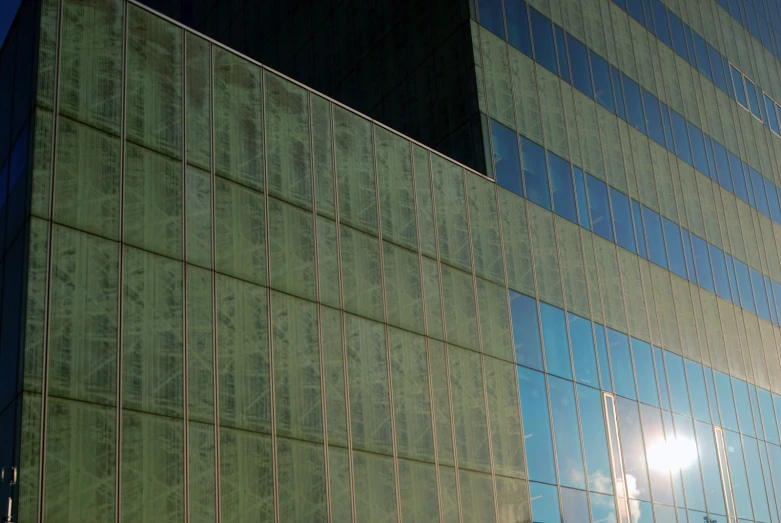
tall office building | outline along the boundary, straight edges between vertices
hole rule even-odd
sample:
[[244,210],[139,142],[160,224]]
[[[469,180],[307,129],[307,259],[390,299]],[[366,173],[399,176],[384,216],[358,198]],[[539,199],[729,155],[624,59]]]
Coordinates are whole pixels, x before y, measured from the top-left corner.
[[14,522],[293,522],[778,523],[781,513],[781,104],[781,5],[769,0],[458,0],[303,2],[246,1],[24,0],[0,54],[0,494]]

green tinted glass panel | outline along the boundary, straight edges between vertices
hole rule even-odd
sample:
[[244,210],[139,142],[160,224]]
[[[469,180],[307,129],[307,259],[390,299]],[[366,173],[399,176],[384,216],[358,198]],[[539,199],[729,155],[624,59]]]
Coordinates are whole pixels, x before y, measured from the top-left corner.
[[214,423],[214,379],[213,300],[213,273],[193,266],[186,266],[186,298],[187,338],[186,347],[188,380],[187,384],[190,419],[210,423]]
[[188,426],[189,462],[189,496],[190,522],[205,523],[215,520],[216,515],[216,485],[215,462],[215,445],[214,426],[196,422],[190,422]]
[[427,324],[427,332],[429,336],[439,339],[443,339],[442,316],[442,307],[441,303],[439,273],[437,262],[427,257],[423,257],[423,275]]
[[419,259],[417,254],[387,242],[383,242],[386,302],[388,323],[418,332],[423,333],[423,308],[420,279]]
[[328,437],[329,444],[347,445],[347,428],[345,390],[344,355],[342,336],[342,325],[341,312],[327,307],[321,307],[322,348],[324,364]]
[[418,145],[414,145],[414,152],[413,152],[415,176],[415,191],[418,221],[418,227],[420,238],[421,251],[426,254],[432,257],[436,256],[436,230],[433,212],[433,203],[429,163],[429,152]]
[[372,129],[369,121],[340,107],[334,107],[335,142],[339,208],[340,218],[344,223],[369,232],[377,232],[377,215],[374,165],[372,153]]
[[275,199],[269,197],[269,243],[271,286],[276,289],[313,300],[317,298],[315,271],[315,239],[313,215],[310,211],[306,211]]
[[488,405],[490,418],[494,467],[497,474],[514,477],[525,477],[525,467],[521,434],[520,415],[520,409],[516,384],[516,372],[514,364],[488,357],[484,357]]
[[333,219],[335,215],[334,177],[333,162],[333,143],[332,124],[330,110],[330,102],[323,98],[310,93],[312,128],[312,140],[314,160],[314,168],[317,212]]
[[492,483],[491,482],[491,475],[463,470],[459,470],[459,475],[461,491],[461,503],[463,512],[464,520],[469,521],[496,522],[495,514]]
[[469,239],[463,178],[463,173],[460,167],[434,154],[432,158],[432,172],[436,197],[435,201],[440,253],[442,261],[469,271],[471,265],[469,247]]
[[477,283],[478,301],[480,313],[480,320],[483,352],[513,362],[513,344],[511,339],[509,313],[507,303],[506,287],[478,278]]
[[477,274],[490,280],[502,283],[504,282],[504,271],[502,263],[502,249],[499,231],[499,224],[494,183],[470,174],[467,179],[469,206],[469,214],[471,226],[475,268]]
[[211,177],[208,173],[192,166],[188,165],[186,169],[185,189],[186,197],[185,211],[186,215],[186,260],[191,263],[210,268],[212,264],[212,233],[213,229]]
[[406,522],[417,522],[421,523],[439,520],[439,511],[435,468],[433,464],[426,464],[413,461],[401,460],[398,463],[402,518]]
[[185,36],[186,58],[185,63],[186,129],[186,158],[187,162],[210,171],[211,155],[211,68],[210,63],[211,45],[205,40],[189,32]]
[[341,226],[341,250],[342,274],[344,293],[344,307],[347,311],[367,316],[378,321],[383,319],[382,294],[382,276],[380,268],[378,239],[347,227]]
[[274,499],[273,486],[272,445],[270,436],[245,431],[222,427],[220,431],[220,485],[221,515],[225,521],[258,522],[274,521]]
[[450,404],[447,357],[445,344],[430,339],[429,344],[430,368],[433,394],[433,407],[435,415],[438,459],[440,463],[454,465],[453,439]]
[[326,506],[326,482],[323,446],[305,442],[280,438],[277,442],[279,504],[280,521],[328,522]]
[[461,271],[442,265],[441,270],[443,293],[445,308],[447,341],[464,347],[478,349],[477,323],[475,305],[473,281],[470,275]]
[[348,522],[352,520],[352,512],[350,478],[349,451],[338,447],[329,447],[329,455],[328,459],[329,463],[330,489],[331,509],[332,521],[346,521]]
[[392,523],[397,521],[397,510],[393,460],[389,457],[356,451],[353,456],[354,462],[355,490],[356,520],[383,523]]
[[226,274],[257,283],[265,283],[266,279],[265,221],[263,199],[263,195],[240,185],[217,178],[215,187],[216,191],[215,217],[216,221],[216,269]]
[[479,354],[466,350],[450,346],[448,350],[451,387],[454,420],[459,463],[459,467],[477,470],[490,471],[490,466],[487,425],[483,386],[482,367]]
[[410,143],[399,136],[378,126],[375,131],[378,179],[380,197],[381,215],[383,238],[413,249],[417,249],[417,239],[415,217],[415,205],[410,148]]
[[333,307],[340,307],[340,284],[337,233],[336,224],[329,219],[317,216],[317,237],[320,302]]

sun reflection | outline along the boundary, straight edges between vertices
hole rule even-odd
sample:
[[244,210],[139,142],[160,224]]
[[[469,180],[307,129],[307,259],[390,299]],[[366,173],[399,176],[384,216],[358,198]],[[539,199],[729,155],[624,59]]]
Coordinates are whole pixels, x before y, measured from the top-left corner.
[[647,452],[649,465],[654,468],[667,471],[674,471],[686,468],[696,460],[697,456],[697,450],[693,441],[685,438],[672,438],[658,443],[649,447]]

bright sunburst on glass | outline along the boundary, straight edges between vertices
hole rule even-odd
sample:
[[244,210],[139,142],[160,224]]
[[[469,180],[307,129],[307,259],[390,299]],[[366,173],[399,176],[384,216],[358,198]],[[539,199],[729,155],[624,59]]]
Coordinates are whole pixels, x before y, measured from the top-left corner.
[[678,438],[660,442],[648,448],[648,462],[651,467],[662,470],[673,471],[685,468],[695,461],[697,454],[697,450],[695,444],[691,440],[683,438]]

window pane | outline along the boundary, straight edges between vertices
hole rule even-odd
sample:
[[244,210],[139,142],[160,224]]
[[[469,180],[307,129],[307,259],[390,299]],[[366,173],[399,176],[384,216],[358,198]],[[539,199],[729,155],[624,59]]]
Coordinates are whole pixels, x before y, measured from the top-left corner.
[[551,153],[548,153],[548,159],[550,167],[551,177],[551,184],[553,195],[553,201],[554,211],[559,215],[577,224],[577,216],[575,204],[575,198],[572,179],[571,165],[566,161]]
[[572,375],[564,312],[563,310],[541,302],[540,305],[540,311],[543,330],[543,335],[545,350],[545,359],[547,372],[569,379],[571,379]]
[[719,142],[712,140],[714,154],[718,180],[719,184],[730,192],[733,192],[733,186],[729,163],[726,149]]
[[[570,62],[572,69],[572,82],[575,88],[591,98],[593,97],[592,78],[588,58],[589,54],[585,45],[567,33],[567,47],[569,52]],[[610,82],[609,75],[606,82]]]
[[705,385],[702,366],[696,362],[686,359],[685,365],[693,416],[697,419],[711,423],[710,410],[708,404],[708,396]]
[[377,233],[377,212],[374,171],[374,161],[372,152],[371,123],[367,120],[348,110],[335,106],[333,112],[338,190],[339,211],[342,222],[353,227],[372,233]]
[[615,381],[615,393],[628,398],[636,399],[633,371],[628,337],[624,334],[608,328],[608,340],[613,377]]
[[493,120],[491,120],[491,128],[494,160],[495,176],[496,182],[501,186],[519,195],[523,196],[523,191],[520,166],[517,137],[514,131],[509,129]]
[[670,468],[667,464],[665,453],[667,444],[660,410],[646,405],[640,405],[640,409],[647,462],[649,467],[649,478],[655,501],[663,503],[673,504],[673,491],[671,483]]
[[632,213],[634,220],[634,230],[637,241],[638,249],[638,254],[642,257],[646,259],[648,258],[648,254],[642,218],[642,212],[640,204],[635,200],[631,200],[632,209]]
[[529,297],[510,290],[510,303],[516,363],[534,368],[543,371],[541,344],[536,300]]
[[599,104],[615,114],[615,105],[608,63],[598,55],[590,51],[589,53],[594,80],[595,92],[595,98]]
[[568,313],[568,321],[576,381],[595,387],[599,387],[597,364],[591,322],[584,318]]
[[504,39],[504,25],[502,17],[502,7],[501,0],[478,0],[477,4],[479,13],[479,23],[500,37]]
[[684,253],[686,261],[686,266],[688,275],[688,279],[694,283],[697,283],[697,277],[694,258],[694,252],[692,247],[691,234],[686,229],[681,229],[684,248]]
[[624,75],[622,75],[622,80],[627,112],[627,122],[631,125],[639,130],[644,134],[646,133],[645,121],[639,85]]
[[748,267],[742,262],[734,258],[735,269],[740,297],[740,305],[753,313],[757,312],[754,305],[754,299],[749,274]]
[[590,496],[592,517],[592,521],[597,522],[612,522],[617,521],[614,497],[610,495],[597,494],[592,492]]
[[767,115],[768,120],[767,121],[770,127],[774,132],[778,134],[780,132],[779,128],[779,124],[777,116],[775,109],[775,105],[772,99],[768,95],[763,93],[764,102],[765,106],[765,111]]
[[688,127],[690,137],[693,156],[694,167],[701,172],[709,176],[710,176],[710,172],[708,162],[703,133],[700,129],[690,123],[689,122]]
[[636,252],[635,240],[632,220],[632,216],[629,198],[623,193],[611,187],[610,192],[616,240],[619,245],[632,252]]
[[660,217],[658,214],[647,207],[643,206],[643,219],[645,226],[649,255],[650,260],[663,268],[667,268],[667,264],[664,240],[662,232],[662,226]]
[[670,270],[683,278],[686,278],[686,264],[684,259],[684,255],[682,247],[680,229],[678,225],[663,217],[664,234],[669,263]]
[[613,242],[613,234],[612,221],[609,209],[607,187],[605,183],[590,175],[587,175],[587,182],[589,202],[589,208],[592,226],[592,231]]
[[731,377],[733,392],[735,400],[740,430],[741,433],[754,437],[756,436],[750,399],[747,385],[744,381]]
[[651,348],[650,344],[632,337],[631,342],[632,353],[636,377],[639,401],[658,407],[659,405],[657,385]]
[[749,107],[752,114],[756,117],[762,120],[761,112],[759,104],[759,98],[757,94],[757,90],[755,84],[750,80],[744,77],[746,89],[748,94]]
[[561,493],[563,512],[563,521],[568,522],[573,522],[580,521],[587,517],[588,511],[587,494],[583,491],[566,488],[562,488]]
[[692,233],[691,236],[694,253],[694,258],[697,271],[698,281],[699,285],[707,289],[712,292],[714,292],[713,278],[712,276],[708,244],[703,240]]
[[730,65],[730,69],[735,95],[735,99],[742,105],[748,109],[748,105],[746,95],[745,87],[743,83],[743,76],[734,66]]
[[577,385],[578,404],[580,412],[580,419],[589,489],[597,492],[612,493],[612,478],[609,459],[602,403],[602,396],[600,392],[589,387]]
[[532,510],[532,517],[534,522],[545,523],[558,523],[562,520],[559,506],[558,492],[556,486],[530,482],[530,491]]
[[613,392],[613,385],[607,347],[606,334],[604,326],[598,324],[594,324],[595,336],[597,348],[601,385],[601,389]]
[[653,347],[653,351],[657,377],[657,384],[660,395],[661,403],[661,407],[664,409],[670,410],[671,408],[664,360],[662,348],[657,347]]
[[524,138],[523,137],[521,142],[525,189],[527,198],[537,204],[550,210],[551,206],[546,163],[545,158],[545,152],[543,148],[535,143]]
[[573,166],[574,172],[576,192],[578,211],[579,225],[587,229],[591,230],[588,205],[586,194],[586,188],[584,174],[580,168]]
[[764,180],[761,174],[754,169],[750,167],[751,183],[753,186],[753,191],[756,201],[756,207],[760,212],[769,217],[769,210],[765,191]]
[[726,446],[732,489],[738,517],[753,519],[753,514],[745,465],[743,457],[743,451],[741,441],[741,436],[731,431],[725,430],[723,434]]
[[550,483],[556,483],[551,431],[546,387],[544,374],[522,367],[518,367],[518,378],[520,393],[525,446],[529,475],[529,479],[544,481]]
[[510,44],[528,56],[532,57],[529,23],[526,4],[523,0],[507,0],[505,3],[505,14],[506,18],[508,35]]
[[650,93],[644,89],[642,91],[648,132],[648,136],[659,144],[665,147],[665,137],[659,103],[658,99]]
[[585,489],[585,476],[583,468],[583,457],[581,451],[573,386],[572,382],[549,376],[550,397],[556,448],[559,479],[561,485],[577,488]]
[[692,165],[692,157],[689,140],[686,120],[679,114],[672,110],[670,111],[675,141],[675,151],[678,156],[686,162]]
[[558,63],[558,67],[561,77],[565,82],[570,83],[570,72],[565,41],[565,34],[562,28],[554,24],[554,32],[556,40]]
[[557,61],[555,51],[551,21],[535,9],[531,7],[529,8],[535,55],[535,60],[555,74],[558,74]]
[[674,412],[691,416],[691,412],[684,368],[683,361],[681,357],[670,352],[665,351],[664,355],[667,377],[672,403],[672,409]]
[[638,410],[638,404],[621,397],[616,398],[617,406],[616,410],[620,433],[621,449],[623,456],[624,473],[626,477],[627,494],[630,498],[650,501],[649,482],[647,472],[647,466]]
[[716,293],[721,297],[727,300],[731,300],[729,282],[728,278],[726,262],[723,251],[712,245],[709,246],[709,247],[714,277]]
[[764,282],[761,274],[752,268],[750,271],[751,280],[754,293],[757,310],[758,315],[768,321],[770,321],[769,307],[766,293],[764,287]]

